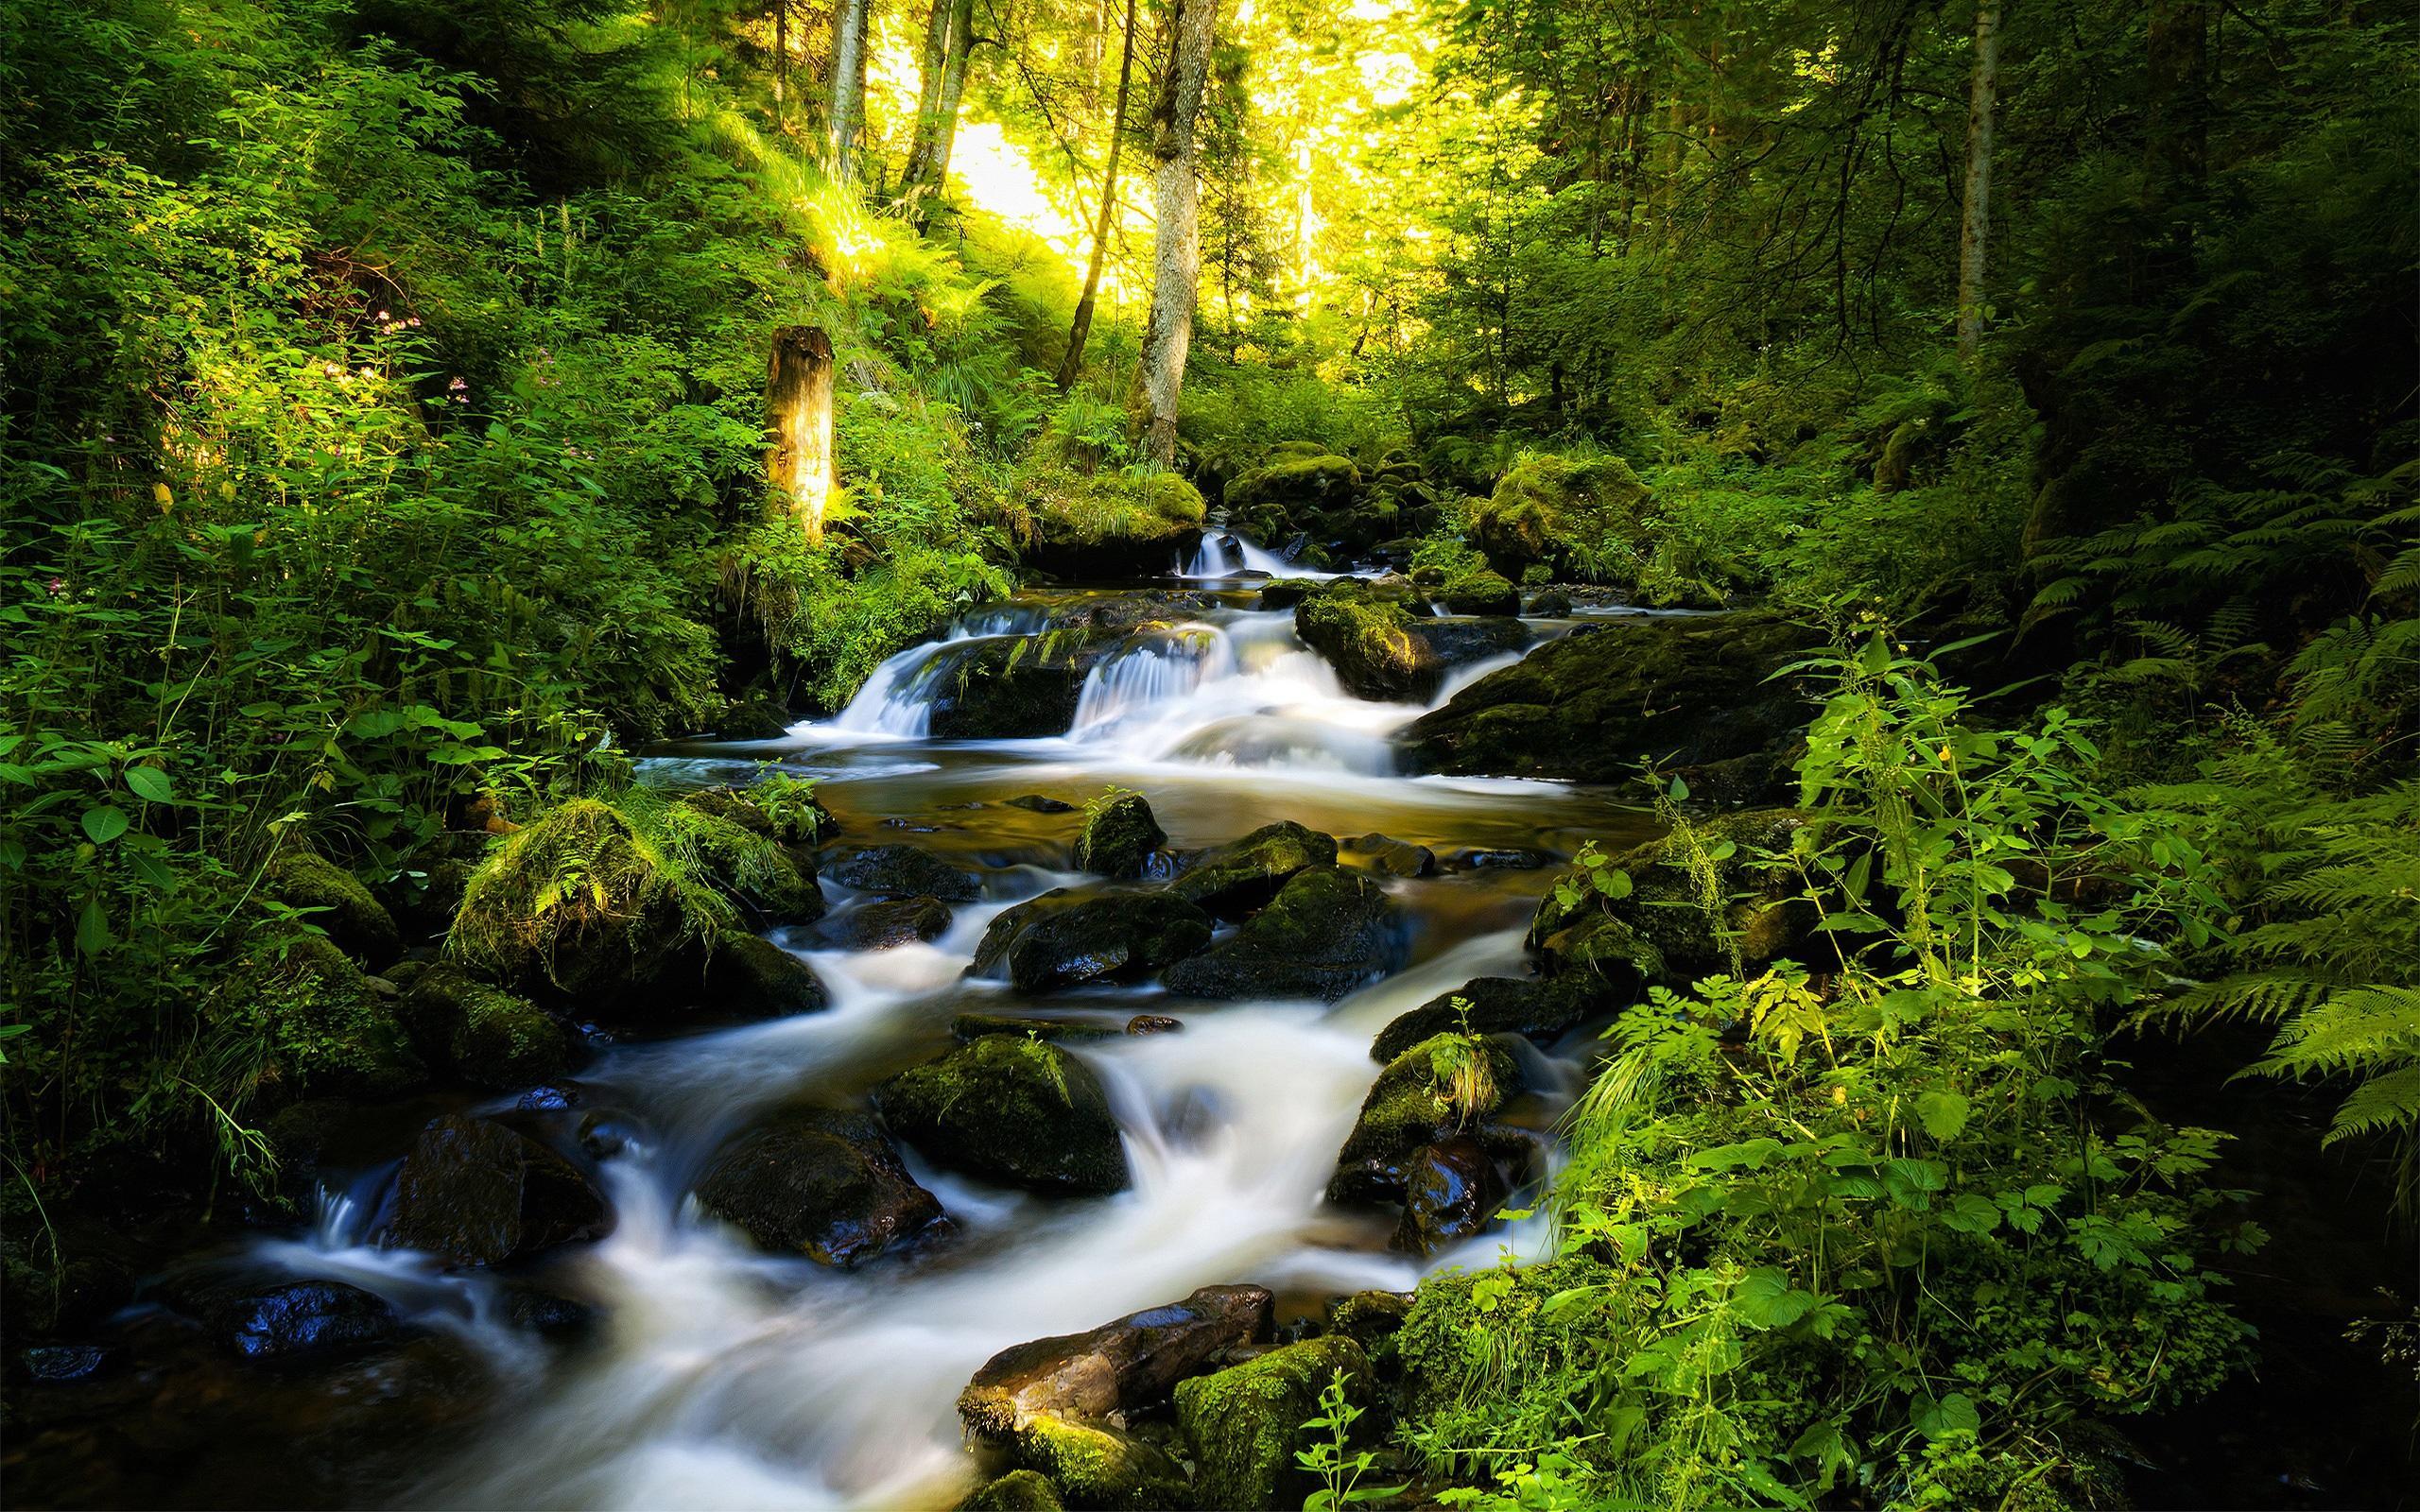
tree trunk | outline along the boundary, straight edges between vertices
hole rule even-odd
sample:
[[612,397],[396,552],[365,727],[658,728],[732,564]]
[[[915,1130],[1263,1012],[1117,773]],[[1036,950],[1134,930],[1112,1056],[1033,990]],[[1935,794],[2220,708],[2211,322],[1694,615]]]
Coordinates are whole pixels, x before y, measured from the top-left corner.
[[1192,332],[1201,264],[1195,123],[1204,93],[1215,21],[1216,0],[1178,0],[1168,60],[1154,113],[1155,201],[1154,291],[1143,351],[1140,376],[1148,416],[1147,446],[1150,455],[1165,466],[1174,463],[1178,404]]
[[775,117],[778,128],[786,130],[786,91],[789,57],[788,29],[789,0],[777,0],[775,8],[775,66],[774,88]]
[[1102,186],[1085,282],[1071,324],[1067,348],[1055,378],[1057,389],[1065,394],[1080,373],[1083,355],[1096,308],[1098,287],[1115,214],[1116,183],[1130,89],[1135,33],[1135,0],[1127,0],[1119,72]]
[[819,327],[790,326],[776,332],[769,359],[767,393],[769,445],[766,466],[774,491],[772,508],[787,512],[801,524],[810,543],[821,542],[825,508],[834,481],[834,352],[826,334]]
[[1989,200],[1996,100],[2000,0],[1979,0],[1974,35],[1963,213],[1962,221],[1956,321],[1957,350],[1961,362],[1971,367],[1979,356],[1989,225]]
[[919,88],[910,149],[902,181],[903,195],[911,192],[932,149],[933,138],[939,128],[938,109],[942,76],[946,68],[953,0],[932,0],[919,61]]
[[854,143],[861,125],[869,0],[839,0],[835,9],[830,143],[832,172],[835,179],[847,180],[853,176]]
[[945,184],[959,105],[962,98],[972,43],[973,0],[936,0],[927,32],[915,136],[901,186],[902,198],[912,201],[941,192]]

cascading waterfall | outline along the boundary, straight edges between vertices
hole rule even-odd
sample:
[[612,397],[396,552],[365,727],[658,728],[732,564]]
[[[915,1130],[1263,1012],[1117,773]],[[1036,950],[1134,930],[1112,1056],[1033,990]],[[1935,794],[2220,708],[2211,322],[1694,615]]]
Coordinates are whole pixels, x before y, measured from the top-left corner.
[[1194,581],[1246,577],[1292,577],[1325,580],[1343,575],[1311,569],[1269,551],[1243,535],[1235,531],[1215,530],[1205,532],[1191,556],[1178,558],[1173,569],[1174,576]]
[[[1322,1202],[1335,1156],[1374,1074],[1371,1038],[1392,1019],[1478,976],[1523,972],[1522,930],[1549,872],[1485,871],[1388,885],[1412,920],[1413,955],[1405,969],[1336,1003],[1187,1004],[1154,985],[1080,988],[1038,1004],[965,971],[991,920],[1016,901],[1091,880],[987,850],[987,825],[1042,823],[998,800],[1041,788],[1080,798],[1108,782],[1143,787],[1177,846],[1219,842],[1282,816],[1341,836],[1380,829],[1435,847],[1576,845],[1617,821],[1608,801],[1555,784],[1398,778],[1387,736],[1420,710],[1348,697],[1331,668],[1294,636],[1290,612],[1181,593],[1163,614],[1094,639],[1067,733],[1044,739],[951,742],[927,737],[933,696],[987,641],[1039,637],[1071,622],[1068,599],[997,606],[885,662],[838,718],[793,730],[784,762],[823,775],[827,799],[867,841],[912,833],[983,869],[983,898],[959,905],[944,934],[882,950],[838,949],[817,925],[771,936],[814,968],[832,997],[824,1011],[608,1051],[579,1078],[568,1119],[608,1137],[591,1146],[615,1221],[602,1241],[556,1252],[546,1284],[597,1307],[604,1320],[590,1346],[559,1357],[513,1319],[511,1280],[372,1245],[393,1168],[372,1170],[323,1199],[320,1223],[299,1237],[255,1242],[247,1258],[284,1275],[337,1279],[370,1290],[480,1357],[512,1386],[477,1439],[403,1493],[414,1504],[946,1506],[970,1472],[951,1402],[974,1369],[999,1349],[1173,1299],[1204,1283],[1252,1280],[1298,1297],[1410,1286],[1430,1267],[1542,1251],[1542,1220],[1497,1228],[1424,1261],[1383,1248],[1384,1227]],[[903,1145],[910,1175],[942,1201],[957,1230],[928,1252],[841,1273],[765,1252],[700,1211],[690,1194],[719,1147],[774,1105],[795,1100],[860,1107],[873,1082],[945,1043],[952,1014],[1036,1008],[1117,1026],[1134,1013],[1177,1015],[1182,1032],[1067,1043],[1104,1083],[1135,1179],[1131,1191],[1098,1200],[1046,1199],[937,1169]],[[1524,1052],[1543,1120],[1578,1088],[1570,1063]],[[746,780],[737,754],[655,767],[675,780]],[[864,902],[826,880],[838,919]]]

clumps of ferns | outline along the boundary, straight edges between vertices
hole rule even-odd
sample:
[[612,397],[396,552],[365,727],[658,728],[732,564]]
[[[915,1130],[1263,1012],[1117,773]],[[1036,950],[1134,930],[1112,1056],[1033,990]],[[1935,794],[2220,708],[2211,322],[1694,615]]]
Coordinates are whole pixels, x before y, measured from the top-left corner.
[[1459,1033],[1433,1037],[1427,1043],[1432,1094],[1443,1116],[1450,1117],[1457,1126],[1464,1127],[1498,1106],[1503,1099],[1487,1039],[1472,1031],[1468,1017],[1472,1006],[1468,1000],[1457,995],[1449,1005],[1457,1015]]

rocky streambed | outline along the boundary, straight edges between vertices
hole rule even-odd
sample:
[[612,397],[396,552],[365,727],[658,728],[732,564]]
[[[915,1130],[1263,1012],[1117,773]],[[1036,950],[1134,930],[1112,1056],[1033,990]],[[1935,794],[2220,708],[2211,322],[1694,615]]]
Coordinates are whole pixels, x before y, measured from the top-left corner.
[[[362,949],[433,1080],[392,1097],[372,1089],[279,1131],[313,1220],[225,1231],[144,1278],[132,1304],[17,1355],[9,1472],[20,1504],[841,1505],[1299,1505],[1292,1435],[1337,1368],[1374,1388],[1406,1292],[1432,1269],[1542,1249],[1541,1221],[1504,1224],[1554,1166],[1553,1124],[1582,1082],[1598,1027],[1653,974],[1685,975],[1706,941],[1547,901],[1559,866],[1589,839],[1648,846],[1655,829],[1616,780],[1643,760],[1702,772],[1735,798],[1768,797],[1797,712],[1761,682],[1795,639],[1764,619],[1623,612],[1442,615],[1400,579],[1266,582],[1235,553],[1201,565],[1234,576],[1021,598],[885,665],[851,708],[768,741],[666,751],[645,770],[711,856],[731,825],[777,844],[731,878],[746,926],[674,948],[660,920],[630,919],[531,977],[509,956],[380,939]],[[818,782],[811,815],[751,798],[766,766]],[[1749,934],[1784,943],[1791,921],[1778,914]],[[1652,847],[1633,857],[1651,898]]]

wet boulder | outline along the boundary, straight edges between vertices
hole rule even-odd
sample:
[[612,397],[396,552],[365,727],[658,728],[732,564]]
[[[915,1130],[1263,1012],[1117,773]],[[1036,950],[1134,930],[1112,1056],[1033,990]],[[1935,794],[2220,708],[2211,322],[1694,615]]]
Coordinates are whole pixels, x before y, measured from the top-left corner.
[[1554,778],[1591,782],[1628,782],[1645,762],[1685,777],[1700,799],[1740,802],[1770,794],[1785,783],[1812,705],[1788,685],[1766,679],[1812,644],[1812,634],[1771,613],[1742,612],[1719,616],[1649,617],[1615,621],[1544,645],[1514,664],[1483,677],[1406,728],[1396,739],[1409,765],[1418,772]]
[[1458,667],[1529,649],[1536,637],[1519,619],[1501,616],[1473,619],[1433,620],[1415,624],[1415,630],[1427,644],[1440,663],[1446,667]]
[[1269,1338],[1272,1317],[1272,1296],[1267,1289],[1247,1284],[1201,1287],[1181,1301],[1146,1309],[1083,1332],[1036,1339],[998,1352],[978,1369],[956,1403],[969,1437],[981,1444],[1004,1444],[1026,1423],[1038,1416],[1093,1421],[1166,1403],[1178,1382],[1214,1367],[1224,1353]]
[[1426,1257],[1448,1245],[1485,1230],[1500,1209],[1510,1191],[1493,1153],[1479,1140],[1464,1133],[1414,1148],[1402,1163],[1405,1192],[1403,1216],[1390,1242],[1391,1247]]
[[1170,893],[1115,891],[1088,895],[1056,889],[998,915],[987,931],[970,969],[986,972],[1004,963],[1012,985],[1021,992],[1042,992],[1095,981],[1127,980],[1148,975],[1201,950],[1210,940],[1214,927],[1209,914]]
[[1503,977],[1476,978],[1399,1016],[1380,1031],[1372,1047],[1372,1057],[1385,1065],[1423,1041],[1442,1033],[1517,1034],[1542,1044],[1552,1042],[1596,1012],[1628,1006],[1628,997],[1619,993],[1599,996],[1587,990],[1588,983],[1577,978],[1540,981]]
[[499,1123],[450,1114],[432,1122],[419,1136],[399,1170],[381,1244],[430,1252],[456,1265],[493,1265],[562,1244],[599,1237],[611,1225],[611,1216],[602,1193],[583,1171],[550,1148]]
[[1532,594],[1525,611],[1529,616],[1547,618],[1567,618],[1572,614],[1574,607],[1571,595],[1563,590],[1550,588]]
[[946,1227],[941,1203],[911,1178],[878,1125],[864,1113],[821,1108],[786,1109],[732,1144],[715,1159],[696,1192],[700,1207],[745,1230],[761,1248],[802,1254],[822,1265],[852,1268]]
[[1488,1038],[1452,1033],[1431,1037],[1393,1058],[1374,1081],[1340,1155],[1327,1194],[1332,1201],[1400,1200],[1406,1188],[1408,1160],[1417,1150],[1482,1125],[1526,1088],[1518,1062],[1507,1046]]
[[224,1346],[242,1358],[267,1363],[339,1356],[390,1342],[405,1331],[394,1307],[376,1295],[339,1280],[311,1280],[288,1283],[226,1299],[212,1309],[210,1327]]
[[1171,991],[1219,1000],[1310,998],[1331,1003],[1400,965],[1408,941],[1405,919],[1381,885],[1361,873],[1321,868],[1297,873],[1266,906],[1230,936],[1165,971],[1162,980]]
[[309,911],[309,921],[319,927],[346,955],[373,970],[395,960],[402,952],[402,936],[394,919],[355,876],[308,849],[289,845],[278,851],[262,875],[262,889],[289,906]]
[[1007,638],[980,639],[945,654],[946,664],[925,691],[929,698],[926,733],[937,740],[1028,739],[1064,734],[1072,725],[1091,660],[1080,639],[1065,645]]
[[1525,870],[1541,869],[1554,864],[1559,857],[1545,850],[1515,847],[1472,847],[1459,849],[1445,854],[1441,861],[1445,870],[1457,872],[1489,869]]
[[1448,578],[1437,588],[1433,597],[1447,612],[1460,615],[1510,616],[1520,614],[1520,592],[1513,582],[1494,571],[1480,571]]
[[1056,1018],[1028,1018],[1004,1014],[965,1013],[953,1016],[950,1026],[953,1037],[962,1042],[994,1035],[1035,1038],[1048,1041],[1077,1041],[1113,1039],[1127,1031],[1111,1022]]
[[1187,1481],[1183,1469],[1167,1453],[1147,1440],[1107,1423],[1086,1423],[1046,1415],[1032,1418],[1017,1430],[1011,1442],[1011,1456],[1021,1468],[1034,1471],[1063,1497],[1063,1504],[1079,1508],[1146,1512],[1185,1504]]
[[[1685,833],[1648,843],[1614,857],[1608,868],[1628,878],[1623,896],[1610,897],[1584,873],[1571,872],[1541,901],[1527,940],[1549,973],[1589,975],[1621,988],[1635,980],[1685,983],[1709,974],[1755,971],[1785,955],[1809,964],[1834,946],[1817,932],[1822,911],[1804,895],[1806,881],[1788,856],[1808,816],[1795,810],[1752,810],[1693,822]],[[1699,868],[1710,869],[1718,902],[1711,910],[1701,902]]]
[[1032,1469],[1016,1469],[994,1479],[968,1495],[958,1505],[958,1512],[1063,1512],[1065,1504],[1054,1484],[1046,1476]]
[[1423,702],[1437,691],[1444,665],[1399,597],[1392,596],[1375,585],[1341,578],[1303,598],[1294,608],[1295,633],[1331,665],[1343,688],[1360,698],[1393,702]]
[[1266,1512],[1301,1507],[1321,1483],[1297,1462],[1297,1452],[1312,1441],[1305,1421],[1318,1415],[1322,1393],[1341,1371],[1348,1401],[1368,1410],[1375,1399],[1374,1372],[1360,1346],[1351,1338],[1330,1335],[1291,1343],[1219,1372],[1181,1382],[1173,1391],[1178,1423],[1196,1466],[1191,1505]]
[[798,779],[782,779],[753,787],[714,786],[683,793],[680,802],[786,845],[814,845],[838,834],[840,824],[816,795],[810,783]]
[[861,951],[884,950],[917,942],[930,942],[947,932],[953,919],[949,906],[938,899],[927,896],[873,901],[826,921],[823,935],[840,948]]
[[826,862],[823,873],[841,885],[895,899],[927,897],[952,903],[977,901],[982,894],[982,879],[912,845],[895,844],[858,849]]
[[1021,551],[1028,565],[1063,576],[1132,579],[1167,572],[1178,554],[1190,549],[1200,537],[1206,510],[1201,494],[1190,482],[1171,472],[1083,471],[1074,468],[1036,464],[1030,459],[1021,470],[1014,493],[1031,525]]
[[1024,795],[1003,800],[1007,806],[1013,807],[1038,814],[1052,815],[1077,812],[1078,805],[1045,795]]
[[1292,608],[1322,587],[1323,580],[1315,578],[1291,577],[1269,579],[1261,585],[1259,608],[1270,610]]
[[1431,849],[1374,833],[1340,841],[1340,860],[1347,865],[1359,867],[1380,874],[1398,877],[1426,877],[1436,873],[1438,862]]
[[575,1030],[530,1001],[492,986],[451,965],[438,964],[416,974],[401,1004],[401,1011],[427,1058],[471,1085],[496,1091],[517,1090],[554,1079],[573,1071],[585,1057],[585,1046]]
[[1267,903],[1289,879],[1309,868],[1332,866],[1339,857],[1335,839],[1290,821],[1279,821],[1253,831],[1239,839],[1195,855],[1167,889],[1221,920],[1236,921]]
[[1047,1194],[1087,1195],[1121,1191],[1132,1183],[1120,1132],[1098,1079],[1083,1062],[1046,1041],[991,1035],[891,1078],[875,1090],[876,1105],[890,1129],[938,1163],[982,1177]]
[[1114,790],[1086,807],[1082,829],[1076,845],[1074,859],[1078,869],[1117,879],[1140,878],[1152,855],[1167,838],[1141,794]]
[[708,1007],[745,1018],[775,1018],[823,1010],[831,1005],[828,988],[806,962],[763,937],[738,931],[728,931],[718,937],[706,968],[704,992]]

